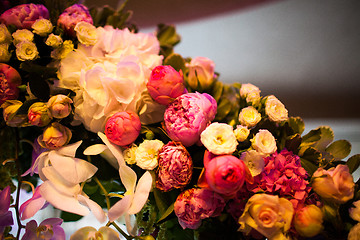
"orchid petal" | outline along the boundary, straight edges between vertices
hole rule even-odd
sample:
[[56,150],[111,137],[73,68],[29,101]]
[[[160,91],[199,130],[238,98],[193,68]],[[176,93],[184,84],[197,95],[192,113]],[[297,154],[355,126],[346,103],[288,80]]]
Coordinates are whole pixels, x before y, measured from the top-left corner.
[[56,226],[57,225],[61,225],[63,223],[63,219],[59,218],[48,218],[44,220],[39,224],[39,226],[48,225]]
[[2,213],[7,212],[10,206],[11,200],[11,191],[10,186],[6,186],[0,193],[0,213]]
[[101,132],[98,132],[98,135],[110,150],[117,160],[118,160],[119,166],[121,166],[125,165],[125,160],[124,160],[122,152],[120,148],[116,145],[112,143],[107,139],[106,135]]
[[41,195],[40,192],[39,187],[37,187],[32,197],[21,205],[19,211],[21,215],[21,220],[24,220],[29,218],[33,216],[45,205],[46,201]]
[[56,226],[54,227],[53,228],[53,233],[54,233],[51,239],[54,240],[61,240],[66,239],[66,235],[64,229],[60,226]]
[[133,215],[126,214],[125,217],[125,222],[127,230],[128,233],[132,236],[136,236],[137,228],[137,223],[135,218],[131,219]]
[[119,173],[121,180],[127,191],[127,192],[131,192],[133,195],[136,184],[137,178],[136,172],[126,165],[119,167]]
[[132,195],[126,195],[125,197],[120,200],[116,203],[109,209],[108,214],[109,221],[114,221],[127,212],[131,204],[132,199]]
[[97,155],[101,153],[107,149],[109,148],[104,144],[96,144],[91,146],[90,146],[83,151],[84,155]]
[[75,157],[76,151],[78,147],[82,144],[82,141],[78,141],[78,142],[71,144],[65,145],[67,146],[62,147],[55,151],[58,153],[58,154],[70,157]]
[[101,227],[98,232],[100,232],[104,240],[105,239],[118,240],[118,239],[120,240],[120,237],[118,231],[117,233],[114,229],[107,227]]
[[78,230],[73,234],[70,236],[70,240],[81,240],[88,239],[96,233],[98,231],[93,227],[87,226]]
[[43,197],[44,198],[55,207],[59,209],[64,211],[74,213],[83,216],[87,215],[89,213],[89,209],[82,205],[73,197],[66,196],[61,194],[54,188],[53,187],[49,181],[45,181],[40,187],[40,192]]
[[139,180],[138,184],[137,184],[133,200],[131,206],[128,211],[128,214],[135,214],[139,212],[141,210],[148,199],[149,193],[152,187],[152,177],[149,171],[148,171],[143,174],[143,175]]
[[26,176],[29,173],[35,173],[36,169],[38,170],[38,173],[41,179],[44,181],[46,180],[41,171],[42,168],[46,165],[48,161],[48,157],[49,151],[47,151],[42,153],[36,158],[36,159],[34,163],[30,168],[29,170],[25,172],[22,176]]
[[104,212],[102,208],[95,202],[92,200],[87,196],[81,195],[77,195],[79,202],[87,206],[94,215],[99,222],[102,223],[106,221],[106,217]]

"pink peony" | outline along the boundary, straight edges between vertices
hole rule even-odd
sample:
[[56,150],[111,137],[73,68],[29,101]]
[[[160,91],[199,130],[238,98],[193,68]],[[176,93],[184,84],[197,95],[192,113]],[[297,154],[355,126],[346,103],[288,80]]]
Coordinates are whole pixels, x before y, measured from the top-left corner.
[[177,198],[174,205],[174,211],[178,219],[179,223],[183,229],[188,228],[193,229],[197,229],[201,224],[202,219],[219,216],[221,213],[225,205],[225,201],[221,196],[214,192],[210,190],[206,189],[201,189],[193,188],[185,191],[180,194]]
[[74,29],[77,23],[82,22],[87,22],[91,24],[93,24],[93,20],[89,12],[87,7],[81,4],[75,4],[65,9],[63,13],[59,16],[57,23],[58,26],[62,28],[65,32],[71,36],[76,36]]
[[2,22],[6,24],[7,25],[14,25],[19,29],[31,29],[31,27],[36,20],[42,18],[49,19],[49,13],[46,7],[40,4],[35,4],[29,3],[31,4],[24,4],[16,6],[8,10],[1,14],[0,18],[0,22]]
[[174,101],[176,98],[186,92],[186,90],[183,81],[183,76],[182,71],[178,72],[171,66],[165,65],[167,66],[158,66],[153,69],[149,80],[147,84],[147,88],[152,98],[157,102],[164,105],[167,105]]
[[295,209],[304,203],[311,189],[311,188],[307,179],[308,175],[305,169],[301,166],[300,157],[285,149],[279,153],[275,153],[268,157],[264,158],[265,164],[264,171],[260,174],[254,177],[254,183],[249,185],[248,186],[249,190],[255,193],[259,191],[265,191],[265,193],[273,194],[277,194],[281,197],[286,197],[291,201]]
[[203,130],[207,127],[214,118],[216,113],[217,108],[217,104],[215,99],[210,95],[205,93],[201,94],[196,92],[197,93],[187,93],[182,95],[175,99],[167,108],[164,114],[165,127],[168,134],[173,141],[179,141],[186,147],[187,147],[200,142],[200,135]]
[[158,156],[158,165],[157,176],[156,187],[163,191],[167,191],[171,190],[175,188],[181,188],[186,186],[190,182],[192,175],[193,165],[192,160],[190,155],[184,146],[179,143],[170,142],[163,146]]
[[141,129],[141,125],[139,117],[136,113],[129,111],[121,112],[116,113],[110,117],[107,121],[105,128],[105,134],[111,142],[120,146],[126,146],[134,142],[139,135]]
[[17,70],[10,66],[6,64],[0,63],[0,105],[1,105],[7,100],[13,100],[18,98],[19,92],[18,86],[22,85],[21,84],[21,77]]

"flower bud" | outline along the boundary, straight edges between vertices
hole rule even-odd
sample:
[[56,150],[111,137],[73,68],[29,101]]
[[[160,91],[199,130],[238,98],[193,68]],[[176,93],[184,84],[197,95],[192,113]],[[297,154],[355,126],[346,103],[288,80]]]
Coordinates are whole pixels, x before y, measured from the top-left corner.
[[41,18],[42,19],[37,19],[32,25],[33,32],[38,35],[43,37],[46,36],[52,32],[53,28],[53,26],[51,22],[47,19]]
[[72,110],[71,106],[72,100],[68,97],[64,95],[60,94],[58,95],[53,96],[48,100],[47,105],[48,107],[52,116],[52,117],[60,119],[67,117],[71,112]]
[[261,115],[254,107],[250,106],[249,107],[243,108],[240,113],[239,116],[239,122],[243,125],[248,127],[252,127],[254,126],[261,121]]
[[309,237],[313,237],[320,233],[320,232],[323,228],[322,221],[323,223],[323,215],[321,209],[315,205],[308,205],[296,211],[294,219],[294,225],[296,230],[301,236],[309,238]]
[[198,57],[193,59],[192,59],[190,63],[187,65],[189,68],[188,82],[189,86],[193,89],[198,89],[205,90],[212,86],[213,83],[216,76],[215,73],[214,68],[215,70],[215,65],[213,61],[205,57]]
[[65,9],[65,10],[59,17],[57,23],[57,25],[65,31],[69,35],[74,37],[75,33],[74,29],[77,23],[82,22],[87,22],[93,25],[93,21],[87,7],[81,4],[75,4],[71,6]]
[[139,116],[135,113],[130,111],[120,112],[116,113],[110,117],[107,121],[105,128],[105,134],[109,140],[111,142],[120,146],[126,146],[134,142],[139,135],[141,129],[141,125]]
[[22,61],[33,60],[37,58],[39,54],[39,53],[36,46],[33,42],[25,41],[23,41],[16,45],[16,53],[18,60]]
[[153,69],[149,80],[147,84],[147,88],[152,98],[157,102],[164,105],[167,105],[174,101],[177,97],[181,95],[186,91],[185,87],[183,83],[183,78],[182,71],[178,72],[172,67],[168,65],[163,66],[158,66]]
[[83,44],[87,46],[91,45],[95,45],[98,39],[98,36],[97,31],[95,26],[90,23],[86,22],[80,22],[78,23],[77,23],[74,29],[74,30],[76,33],[77,38],[81,44]]
[[19,90],[18,88],[21,84],[21,77],[17,70],[10,66],[6,64],[2,63],[0,63],[0,105],[4,103],[6,100],[10,100],[17,99],[19,95]]
[[12,34],[13,40],[14,45],[16,45],[21,42],[25,41],[32,42],[34,39],[34,34],[30,31],[26,29],[18,29]]
[[0,24],[0,44],[4,44],[3,43],[7,44],[11,43],[12,37],[10,33],[5,24]]
[[0,63],[5,63],[9,61],[11,57],[11,54],[8,49],[9,48],[9,44],[3,43],[4,44],[0,44]]
[[3,111],[3,116],[5,121],[8,126],[15,127],[19,127],[24,125],[27,119],[27,116],[25,115],[17,115],[17,113],[19,109],[22,105],[22,102],[17,100],[7,100],[6,102],[1,105],[1,106],[4,110]]
[[238,125],[236,129],[234,131],[237,141],[241,142],[245,141],[248,137],[250,133],[250,131],[246,126]]
[[38,141],[41,147],[51,149],[56,149],[61,147],[67,144],[70,140],[72,136],[71,130],[57,122],[54,122],[46,128],[43,133],[43,134],[38,137]]
[[54,48],[60,47],[63,42],[62,38],[60,36],[56,35],[55,36],[52,32],[48,37],[45,43],[47,45]]
[[48,106],[47,108],[47,104],[42,102],[37,102],[33,104],[32,104],[29,109],[28,112],[28,119],[30,124],[36,126],[42,127],[47,125],[51,122],[52,118]]

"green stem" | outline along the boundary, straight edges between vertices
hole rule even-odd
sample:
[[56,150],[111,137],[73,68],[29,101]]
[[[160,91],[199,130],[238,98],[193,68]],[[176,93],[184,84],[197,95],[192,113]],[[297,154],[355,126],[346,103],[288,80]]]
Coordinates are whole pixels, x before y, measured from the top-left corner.
[[94,179],[94,180],[98,185],[104,194],[105,196],[107,208],[109,211],[110,207],[110,201],[108,195],[108,193],[99,180],[96,176],[92,178]]
[[128,0],[125,0],[117,9],[118,12],[123,10],[128,2]]
[[113,225],[116,229],[117,230],[128,240],[130,240],[134,238],[135,237],[130,236],[123,231],[115,222],[110,222],[106,225],[108,226]]

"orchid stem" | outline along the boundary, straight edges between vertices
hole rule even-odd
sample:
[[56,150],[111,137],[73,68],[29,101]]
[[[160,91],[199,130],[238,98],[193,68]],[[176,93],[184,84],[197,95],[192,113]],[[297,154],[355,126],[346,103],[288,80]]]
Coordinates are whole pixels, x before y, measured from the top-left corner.
[[93,178],[103,192],[105,196],[107,208],[109,211],[110,207],[110,202],[107,190],[105,189],[97,177],[96,176],[94,177]]
[[113,225],[116,229],[117,230],[128,240],[134,239],[132,238],[134,237],[127,235],[129,234],[127,234],[114,222],[110,222],[106,225]]

